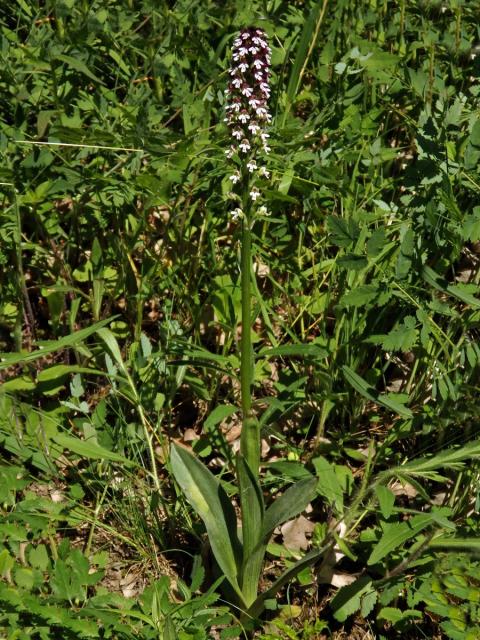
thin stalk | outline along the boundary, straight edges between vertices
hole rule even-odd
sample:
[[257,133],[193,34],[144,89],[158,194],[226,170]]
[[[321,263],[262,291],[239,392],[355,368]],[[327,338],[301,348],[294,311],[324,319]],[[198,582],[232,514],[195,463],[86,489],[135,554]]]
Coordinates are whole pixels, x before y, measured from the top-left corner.
[[[241,365],[240,370],[241,386],[242,430],[240,444],[240,449],[253,474],[258,477],[260,461],[260,435],[259,424],[252,412],[252,391],[254,364],[251,334],[252,318],[251,290],[252,264],[251,219],[249,208],[244,206],[244,216],[242,224],[241,259],[241,310],[242,314],[241,319],[242,326],[241,341]],[[246,195],[244,199],[245,204],[248,198],[249,184],[248,176],[244,176],[244,180]]]

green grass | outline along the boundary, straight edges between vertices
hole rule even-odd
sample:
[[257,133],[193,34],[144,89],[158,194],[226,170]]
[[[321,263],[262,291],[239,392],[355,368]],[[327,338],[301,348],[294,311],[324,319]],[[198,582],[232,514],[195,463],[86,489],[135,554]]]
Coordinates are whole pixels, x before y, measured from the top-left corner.
[[[287,550],[288,538],[276,533],[267,550],[263,590],[303,555],[329,542],[345,555],[331,571],[361,578],[341,590],[329,583],[327,557],[295,578],[273,599],[256,632],[264,637],[312,638],[361,631],[377,638],[477,638],[479,467],[478,397],[480,293],[480,101],[479,2],[301,0],[151,2],[147,0],[17,1],[12,9],[0,8],[0,154],[0,381],[0,636],[8,638],[212,638],[240,637],[239,616],[212,560],[203,525],[184,500],[169,471],[170,443],[183,443],[207,464],[235,504],[234,452],[240,421],[240,227],[231,220],[223,102],[231,42],[242,25],[257,24],[267,31],[273,51],[270,181],[266,197],[271,217],[257,222],[251,232],[257,277],[253,286],[254,408],[265,441],[261,477],[273,495],[281,495],[291,483],[311,475],[318,477],[307,550]],[[344,523],[341,540],[334,525]]]

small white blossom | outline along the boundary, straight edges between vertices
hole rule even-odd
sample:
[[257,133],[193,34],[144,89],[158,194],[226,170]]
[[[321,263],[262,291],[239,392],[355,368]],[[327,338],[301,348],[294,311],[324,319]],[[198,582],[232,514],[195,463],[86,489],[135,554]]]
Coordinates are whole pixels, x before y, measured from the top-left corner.
[[247,163],[247,167],[250,173],[257,169],[257,165],[255,161],[256,160],[251,160]]
[[230,176],[229,177],[233,184],[236,184],[240,179],[240,174],[237,170],[235,173]]
[[242,111],[242,113],[238,116],[238,120],[244,124],[250,120],[250,116],[249,115],[246,111]]
[[260,127],[256,121],[251,121],[249,125],[248,124],[248,129],[250,130],[253,135],[255,135],[260,131]]
[[242,139],[244,136],[244,132],[240,129],[234,129],[232,132],[232,136],[236,138],[238,140]]
[[259,174],[261,177],[270,178],[270,173],[265,166],[261,166],[259,170]]
[[261,69],[264,65],[264,64],[261,60],[257,59],[253,62],[253,66],[257,69]]
[[243,217],[243,212],[241,208],[237,207],[230,212],[233,220],[235,221]]
[[249,66],[247,63],[244,62],[240,64],[238,68],[239,68],[242,73],[243,73],[248,70]]
[[255,202],[257,198],[259,198],[261,195],[260,191],[255,187],[254,186],[250,192],[250,195],[253,201]]
[[253,89],[247,85],[244,85],[241,92],[244,96],[249,97],[253,94]]
[[269,216],[270,214],[270,213],[265,205],[263,205],[258,208],[258,214],[262,216]]
[[251,149],[251,147],[247,139],[245,139],[239,144],[239,148],[245,153]]

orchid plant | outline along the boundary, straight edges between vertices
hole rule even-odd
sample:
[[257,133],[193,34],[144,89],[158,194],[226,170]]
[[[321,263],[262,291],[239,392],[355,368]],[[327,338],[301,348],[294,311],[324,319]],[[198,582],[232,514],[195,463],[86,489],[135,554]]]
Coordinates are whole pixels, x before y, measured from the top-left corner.
[[303,480],[290,487],[266,508],[263,490],[259,482],[261,447],[260,427],[252,408],[252,395],[254,360],[251,335],[252,329],[252,229],[255,219],[266,214],[266,208],[262,204],[261,181],[270,176],[263,159],[269,152],[267,128],[271,121],[268,105],[270,94],[269,78],[271,53],[266,34],[262,29],[252,27],[242,30],[233,43],[229,83],[226,89],[226,121],[233,141],[225,154],[235,166],[230,177],[236,192],[234,196],[238,206],[230,213],[241,225],[241,346],[241,394],[242,428],[239,451],[236,458],[236,480],[242,519],[238,527],[235,508],[219,481],[204,464],[183,447],[173,444],[171,451],[171,466],[174,476],[189,502],[204,522],[213,554],[234,595],[234,604],[248,617],[255,617],[262,611],[265,601],[301,570],[316,560],[326,549],[316,549],[308,554],[282,575],[267,591],[259,595],[258,588],[267,545],[275,528],[302,512],[315,495],[317,482],[314,478]]

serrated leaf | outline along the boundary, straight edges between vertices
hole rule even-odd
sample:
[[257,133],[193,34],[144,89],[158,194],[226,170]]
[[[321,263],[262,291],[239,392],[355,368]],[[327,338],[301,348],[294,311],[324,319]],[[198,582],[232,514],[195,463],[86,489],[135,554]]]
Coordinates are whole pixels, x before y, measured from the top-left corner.
[[344,622],[350,616],[357,612],[361,607],[361,601],[362,597],[372,590],[372,583],[370,579],[366,577],[359,577],[356,581],[349,585],[342,587],[337,593],[331,602],[331,606],[334,613],[334,617],[340,622]]
[[328,230],[331,234],[331,239],[334,244],[339,247],[346,248],[352,245],[357,241],[360,231],[358,224],[353,219],[346,220],[337,216],[328,216],[327,221],[327,226]]

